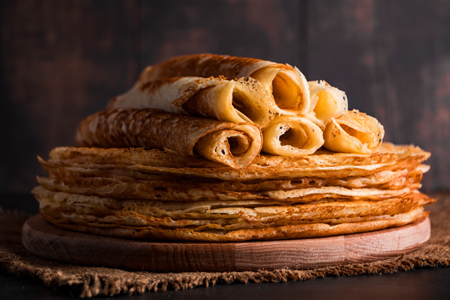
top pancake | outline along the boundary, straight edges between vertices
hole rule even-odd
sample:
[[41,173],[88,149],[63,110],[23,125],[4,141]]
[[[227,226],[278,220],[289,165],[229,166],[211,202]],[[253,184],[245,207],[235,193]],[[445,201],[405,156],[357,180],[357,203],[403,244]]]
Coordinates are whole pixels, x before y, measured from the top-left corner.
[[93,148],[58,147],[51,151],[48,163],[54,166],[73,165],[89,168],[124,168],[150,174],[166,174],[219,179],[228,181],[233,180],[245,181],[275,179],[288,179],[302,177],[342,178],[352,176],[367,176],[381,171],[403,169],[414,170],[431,155],[416,146],[399,146],[388,143],[384,143],[377,152],[370,154],[349,154],[320,151],[313,155],[307,155],[299,157],[288,157],[265,155],[260,155],[249,167],[238,170],[197,157],[189,157],[158,150],[147,150],[143,148],[124,148],[120,149],[114,148],[107,149]]

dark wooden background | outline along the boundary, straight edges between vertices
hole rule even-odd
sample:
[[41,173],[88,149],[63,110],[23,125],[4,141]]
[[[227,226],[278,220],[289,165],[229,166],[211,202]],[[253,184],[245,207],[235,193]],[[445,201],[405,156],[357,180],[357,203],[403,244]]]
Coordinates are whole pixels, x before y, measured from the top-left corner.
[[253,57],[297,65],[309,80],[324,79],[348,93],[350,108],[356,108],[378,118],[385,127],[387,140],[397,143],[413,143],[431,152],[431,171],[424,177],[425,190],[449,189],[450,178],[450,1],[376,0],[218,0],[214,1],[178,0],[155,1],[121,0],[20,0],[1,2],[0,104],[0,193],[27,193],[35,184],[35,174],[45,174],[37,163],[36,154],[46,158],[50,149],[57,146],[74,145],[74,132],[79,121],[87,115],[104,108],[108,99],[129,89],[144,67],[176,55],[205,52]]

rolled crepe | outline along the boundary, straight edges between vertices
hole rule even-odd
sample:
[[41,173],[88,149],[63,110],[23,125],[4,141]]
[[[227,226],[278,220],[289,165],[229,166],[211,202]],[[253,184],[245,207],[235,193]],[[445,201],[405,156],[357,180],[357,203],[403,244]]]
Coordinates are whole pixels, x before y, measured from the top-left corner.
[[179,77],[151,81],[143,80],[143,75],[130,91],[123,95],[117,97],[110,102],[108,108],[134,108],[139,109],[146,108],[159,109],[168,112],[213,118],[221,121],[237,123],[246,122],[252,122],[264,128],[276,114],[277,108],[273,100],[255,79],[230,81],[223,78]]
[[323,128],[330,122],[331,122],[331,118],[336,118],[348,112],[348,102],[346,94],[342,91],[336,88],[331,86],[326,82],[322,80],[323,81],[310,81],[308,82],[310,90],[311,104],[310,111],[312,116],[313,114],[319,122],[318,124]]
[[384,136],[384,127],[374,118],[358,111],[357,109],[344,114],[337,118],[331,118],[331,122],[327,126],[324,132],[324,146],[328,149],[336,152],[355,153],[364,153],[368,154],[375,151],[381,143]]
[[138,110],[134,109],[117,109],[113,110],[102,111],[88,117],[81,122],[77,130],[76,139],[79,146],[108,148],[145,147],[151,149],[166,149],[182,155],[193,155],[197,154],[209,160],[221,163],[236,168],[241,168],[250,165],[258,155],[262,146],[262,137],[260,129],[255,124],[245,123],[237,124],[217,121],[205,118],[199,118],[162,112],[157,110],[149,109]]
[[310,104],[310,98],[308,84],[305,77],[298,69],[291,66],[252,58],[235,57],[223,55],[203,54],[196,54],[176,57],[164,62],[146,68],[141,75],[140,80],[146,82],[174,77],[195,76],[204,77],[217,76],[224,76],[229,79],[247,78],[251,77],[256,79],[260,82],[262,86],[273,98],[278,107],[286,113],[291,110],[290,114],[296,113],[301,114],[305,114],[309,112]]
[[297,116],[280,116],[275,118],[263,132],[263,151],[271,154],[285,156],[299,156],[312,154],[324,144],[323,133],[319,127],[311,121],[306,118]]

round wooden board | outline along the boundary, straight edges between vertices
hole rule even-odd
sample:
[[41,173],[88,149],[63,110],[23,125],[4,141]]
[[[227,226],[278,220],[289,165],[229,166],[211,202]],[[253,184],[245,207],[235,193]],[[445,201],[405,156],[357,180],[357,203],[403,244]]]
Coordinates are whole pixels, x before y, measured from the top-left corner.
[[430,238],[430,223],[427,217],[406,226],[365,233],[319,238],[272,241],[262,241],[227,243],[144,241],[101,236],[64,230],[47,223],[38,215],[29,219],[23,226],[22,239],[25,248],[34,255],[47,259],[66,263],[96,266],[114,267],[134,270],[167,271],[179,272],[186,271],[236,271],[284,268],[303,269],[347,263],[372,261],[395,256],[413,251],[423,245]]

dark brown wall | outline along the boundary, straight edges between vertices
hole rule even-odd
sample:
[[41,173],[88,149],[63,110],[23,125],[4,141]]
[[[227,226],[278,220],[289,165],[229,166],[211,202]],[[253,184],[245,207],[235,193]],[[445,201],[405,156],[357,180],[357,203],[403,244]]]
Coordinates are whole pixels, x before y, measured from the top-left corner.
[[397,143],[406,144],[413,143],[432,153],[432,157],[428,162],[433,168],[424,178],[423,184],[426,189],[450,189],[450,1],[413,1],[407,0],[387,1],[354,0],[353,1],[311,1],[308,12],[308,78],[312,79],[323,78],[347,92],[349,100],[349,106],[376,116],[385,127],[387,140]]
[[23,0],[2,2],[0,18],[1,33],[0,80],[0,126],[2,133],[0,141],[0,192],[27,192],[35,185],[35,174],[44,174],[36,160],[36,154],[45,157],[51,148],[62,145],[74,145],[74,132],[79,121],[89,114],[104,108],[108,99],[127,90],[145,66],[176,55],[205,52],[253,57],[297,65],[309,79],[324,79],[348,93],[350,108],[357,108],[377,117],[385,127],[388,140],[398,143],[414,143],[433,153],[431,161],[432,169],[423,182],[427,189],[450,188],[450,1],[372,0],[308,0],[300,1],[278,0],[155,1],[87,0]]

